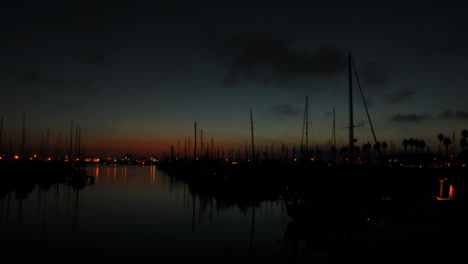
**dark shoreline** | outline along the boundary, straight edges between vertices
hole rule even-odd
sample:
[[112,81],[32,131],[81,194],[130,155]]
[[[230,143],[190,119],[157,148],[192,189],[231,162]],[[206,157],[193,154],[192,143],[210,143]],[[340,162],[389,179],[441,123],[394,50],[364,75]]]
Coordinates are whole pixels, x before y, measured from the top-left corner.
[[87,175],[85,170],[83,168],[83,164],[77,164],[60,161],[24,160],[13,160],[11,161],[0,161],[0,198],[3,198],[13,191],[15,191],[17,198],[26,197],[31,190],[37,185],[47,188],[54,184],[60,183],[65,184],[69,184],[76,188],[82,188],[86,185],[94,183],[94,178]]

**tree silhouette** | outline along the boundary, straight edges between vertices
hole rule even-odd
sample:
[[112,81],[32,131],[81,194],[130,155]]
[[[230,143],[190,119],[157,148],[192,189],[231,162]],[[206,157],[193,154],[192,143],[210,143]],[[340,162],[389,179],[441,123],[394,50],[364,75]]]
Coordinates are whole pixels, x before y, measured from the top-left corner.
[[374,150],[378,152],[381,147],[381,143],[380,142],[376,142],[373,147]]
[[445,137],[441,132],[437,137],[440,142],[439,147],[439,155],[441,152],[441,147],[442,143],[444,140]]
[[461,134],[462,138],[468,138],[468,130],[465,129],[461,131]]
[[419,148],[420,148],[423,153],[424,151],[425,146],[426,148],[426,144],[424,140],[420,140],[419,143]]
[[409,145],[411,149],[411,153],[413,153],[413,148],[415,145],[415,140],[412,138],[411,138],[408,140],[409,144]]
[[461,131],[461,137],[462,137],[459,142],[460,142],[460,146],[462,147],[464,153],[464,150],[465,152],[467,145],[468,147],[468,130],[465,129]]
[[363,152],[366,158],[367,163],[369,160],[369,156],[368,152],[371,148],[372,147],[370,143],[368,142],[367,144],[363,144],[362,149]]
[[382,141],[382,145],[381,145],[384,153],[384,157],[386,154],[386,149],[388,145],[387,144],[385,140],[383,143]]
[[460,146],[462,147],[462,148],[463,153],[468,145],[468,141],[467,138],[461,138],[459,141]]
[[450,138],[449,137],[445,137],[443,141],[443,143],[446,147],[446,154],[447,158],[449,156],[448,153],[448,148],[451,143],[452,145],[452,142]]
[[416,153],[418,153],[419,148],[419,144],[420,140],[418,139],[414,139],[414,146],[416,149]]
[[407,148],[409,143],[408,139],[404,139],[402,142],[403,145],[405,150],[405,156],[407,153]]

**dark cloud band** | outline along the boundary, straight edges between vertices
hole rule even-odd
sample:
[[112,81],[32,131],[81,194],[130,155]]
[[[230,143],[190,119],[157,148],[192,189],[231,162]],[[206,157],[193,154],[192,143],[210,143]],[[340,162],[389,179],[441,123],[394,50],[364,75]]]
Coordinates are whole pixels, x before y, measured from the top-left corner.
[[430,118],[428,115],[422,114],[424,115],[412,114],[405,115],[401,114],[397,114],[397,115],[392,116],[392,121],[396,122],[400,122],[415,123],[420,122],[426,120]]

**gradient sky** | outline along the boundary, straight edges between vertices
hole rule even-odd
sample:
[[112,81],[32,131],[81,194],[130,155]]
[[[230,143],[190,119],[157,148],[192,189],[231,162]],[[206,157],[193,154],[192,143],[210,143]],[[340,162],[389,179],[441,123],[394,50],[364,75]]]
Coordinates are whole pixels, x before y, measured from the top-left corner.
[[[253,112],[256,145],[286,144],[299,146],[301,140],[305,99],[309,98],[311,129],[309,140],[311,145],[324,144],[330,139],[332,131],[332,108],[336,107],[336,119],[338,147],[346,144],[348,119],[347,104],[348,79],[346,65],[348,52],[352,54],[374,126],[378,141],[395,141],[398,149],[403,139],[411,137],[423,139],[433,151],[438,148],[437,133],[459,136],[462,129],[468,129],[468,59],[468,10],[466,4],[428,1],[326,1],[327,3],[283,1],[110,1],[12,1],[2,4],[0,15],[2,37],[0,59],[0,114],[4,118],[2,140],[11,138],[16,145],[21,142],[22,116],[26,112],[26,143],[37,149],[42,134],[50,129],[51,142],[55,143],[60,132],[63,140],[70,134],[70,120],[80,127],[87,154],[102,155],[128,153],[158,153],[190,137],[193,143],[193,126],[196,121],[207,139],[224,146],[243,146],[250,141],[250,107]],[[355,133],[359,145],[372,139],[364,108],[355,93],[355,125],[364,124]]]

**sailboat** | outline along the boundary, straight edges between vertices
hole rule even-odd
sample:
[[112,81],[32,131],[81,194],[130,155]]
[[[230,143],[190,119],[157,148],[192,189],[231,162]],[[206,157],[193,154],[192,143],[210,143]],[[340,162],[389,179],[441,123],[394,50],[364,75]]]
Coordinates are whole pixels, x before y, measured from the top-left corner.
[[[322,176],[321,172],[314,171],[312,176],[309,172],[305,177],[315,177],[312,186],[308,186],[306,191],[303,189],[301,194],[298,193],[301,188],[304,188],[303,184],[297,183],[296,189],[290,193],[285,194],[286,209],[289,217],[294,220],[298,220],[307,219],[307,221],[317,218],[317,213],[322,210],[329,211],[329,205],[331,201],[327,200],[324,196],[329,195],[329,188],[331,188],[337,193],[333,196],[342,198],[346,196],[340,188],[345,185],[344,182],[355,184],[351,176],[355,164],[354,151],[355,148],[354,143],[358,141],[354,137],[353,104],[353,68],[364,104],[375,141],[377,142],[372,124],[357,76],[351,54],[348,57],[349,105],[349,154],[348,163],[349,167],[346,166],[342,168],[333,167],[329,168],[324,168],[325,173]],[[305,196],[314,197],[313,199],[318,201],[311,204],[306,201]],[[308,117],[306,111],[304,118],[305,125],[308,125]],[[327,181],[331,177],[335,177],[335,182]],[[352,194],[354,187],[347,190]],[[306,110],[307,112],[308,102],[306,97]],[[306,141],[308,131],[306,128]],[[336,207],[334,202],[331,207]],[[310,191],[310,188],[315,189]]]
[[[353,78],[352,80],[353,73],[353,69],[359,89],[364,105],[370,126],[373,136],[376,145],[377,141],[372,123],[367,106],[361,87],[354,64],[351,54],[348,54],[348,65],[349,87],[349,164],[353,165],[355,163],[354,158],[354,142],[357,142],[357,139],[354,138],[354,133],[353,112]],[[378,149],[379,155],[380,158],[380,149]]]

